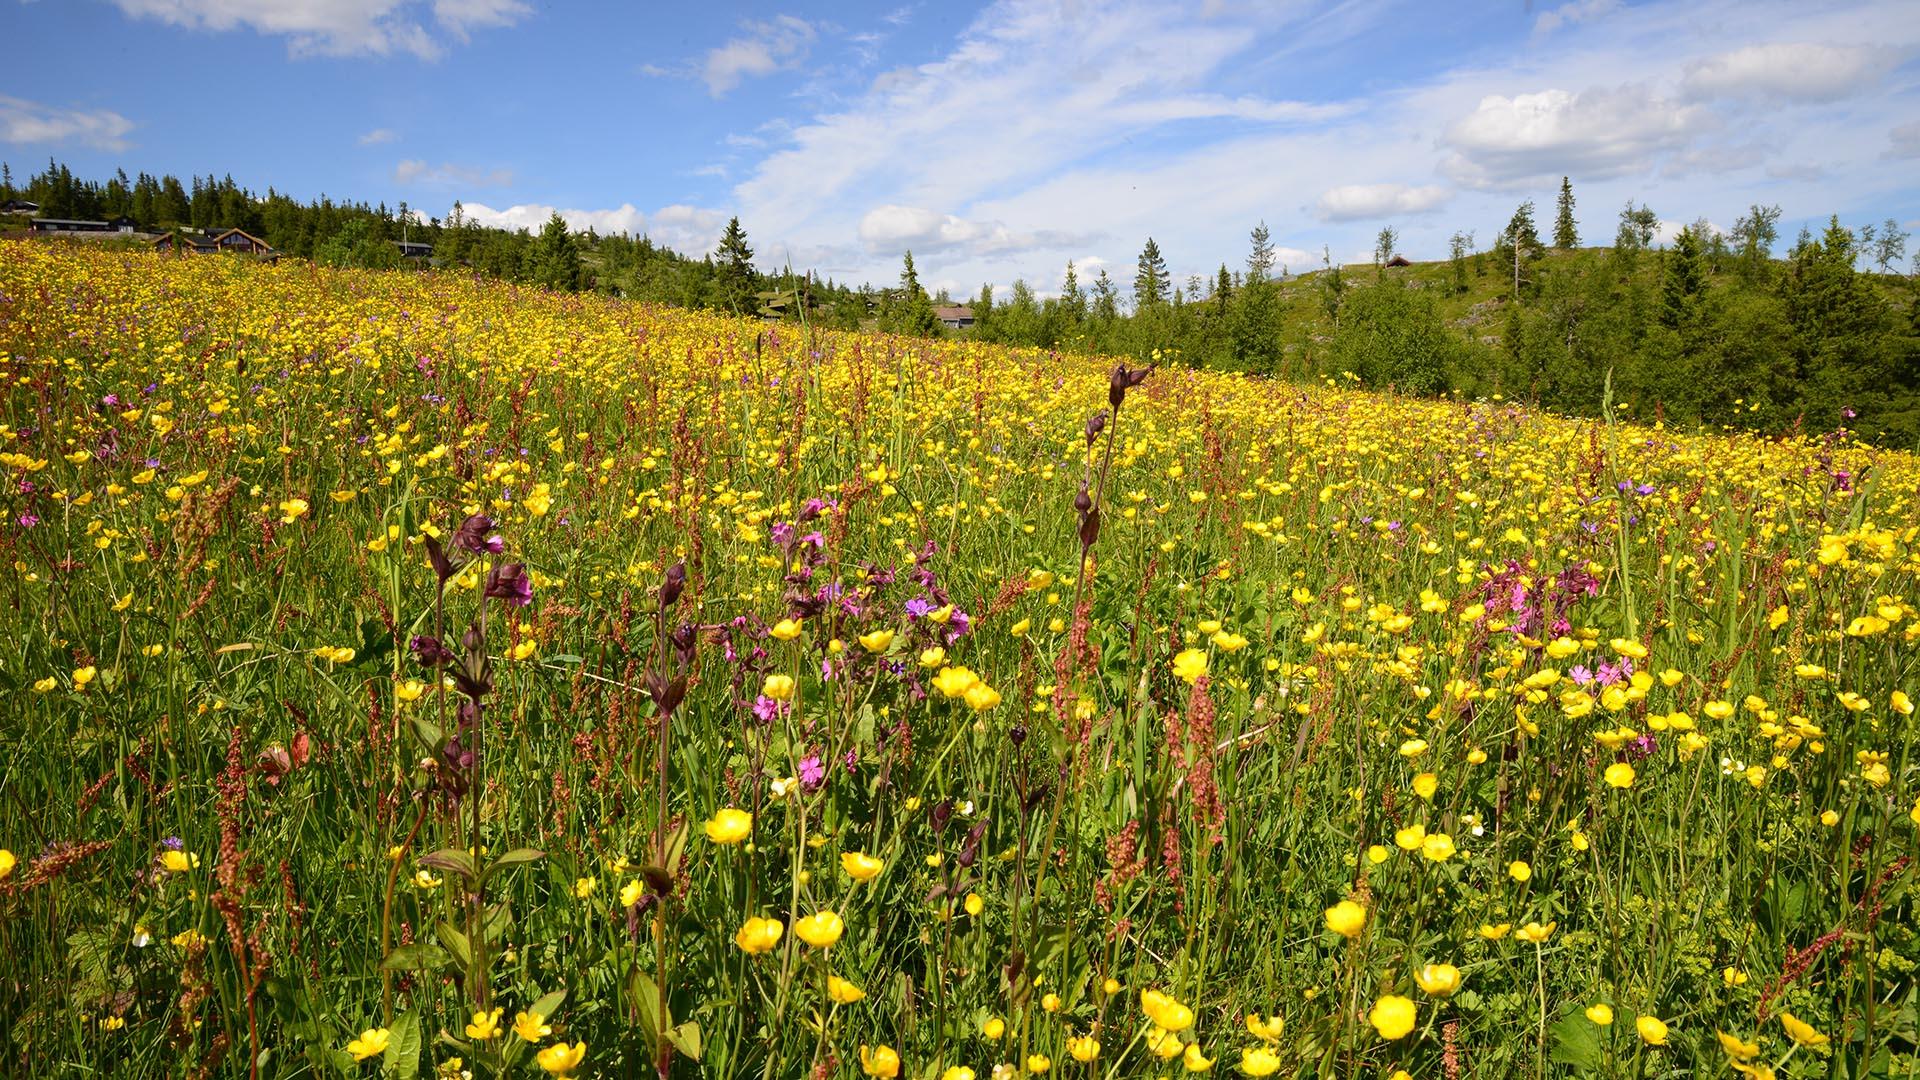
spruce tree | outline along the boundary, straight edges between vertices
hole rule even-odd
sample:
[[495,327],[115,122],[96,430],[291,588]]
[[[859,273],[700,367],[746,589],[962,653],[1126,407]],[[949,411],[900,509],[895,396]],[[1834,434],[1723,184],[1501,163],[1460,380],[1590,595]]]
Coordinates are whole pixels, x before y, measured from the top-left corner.
[[1171,285],[1170,274],[1156,242],[1149,236],[1139,257],[1134,287],[1135,311],[1144,311],[1167,302]]
[[1102,268],[1096,281],[1093,292],[1092,312],[1093,318],[1103,325],[1110,324],[1118,318],[1118,306],[1117,289],[1107,271]]
[[715,260],[722,305],[737,314],[752,314],[756,309],[757,275],[752,263],[754,253],[748,244],[746,234],[737,216],[731,218],[721,238]]
[[1059,307],[1069,323],[1076,326],[1085,320],[1087,312],[1087,304],[1085,295],[1079,284],[1074,262],[1069,261],[1066,267]]
[[529,279],[534,284],[551,289],[567,291],[577,290],[581,283],[581,261],[576,243],[565,221],[556,210],[542,229],[534,248],[530,253]]
[[1707,288],[1707,269],[1702,247],[1693,227],[1689,226],[1681,230],[1666,261],[1662,290],[1662,323],[1670,328],[1679,329],[1691,326],[1696,320],[1700,297]]
[[1577,225],[1574,216],[1574,199],[1569,178],[1564,176],[1557,201],[1554,231],[1554,247],[1561,250],[1572,250],[1578,247]]
[[[1251,249],[1248,259],[1247,283],[1251,284],[1269,279],[1275,260],[1275,256],[1268,228],[1262,220],[1250,233]],[[1223,278],[1226,272],[1223,264],[1222,271]]]
[[895,333],[924,337],[939,337],[941,325],[929,297],[920,284],[910,249],[905,251],[899,289],[882,318],[882,329]]

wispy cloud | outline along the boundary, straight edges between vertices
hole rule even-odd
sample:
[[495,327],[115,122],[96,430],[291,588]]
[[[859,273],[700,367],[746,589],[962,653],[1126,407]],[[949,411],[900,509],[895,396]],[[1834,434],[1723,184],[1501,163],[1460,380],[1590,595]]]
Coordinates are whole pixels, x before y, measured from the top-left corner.
[[744,35],[730,39],[707,54],[702,66],[702,75],[710,94],[718,98],[738,86],[745,78],[766,76],[783,69],[796,66],[805,60],[817,36],[815,28],[806,21],[792,15],[778,15],[772,19],[744,24]]
[[382,145],[395,142],[399,137],[397,132],[388,128],[377,128],[360,135],[356,143],[361,146],[369,146]]
[[0,95],[0,141],[19,144],[76,144],[109,151],[122,151],[130,145],[125,137],[133,130],[135,124],[117,112],[103,109],[83,109],[54,106],[11,96]]
[[490,187],[510,186],[514,180],[513,171],[503,168],[485,169],[450,163],[434,165],[420,159],[408,159],[400,162],[393,171],[393,181],[403,185],[444,188]]
[[457,42],[466,42],[473,30],[514,25],[532,12],[521,0],[244,0],[112,0],[128,16],[150,19],[196,31],[225,32],[241,29],[287,38],[288,53],[293,57],[409,54],[430,60],[440,58],[447,51],[444,41],[428,29],[430,24]]
[[1743,47],[1689,64],[1681,83],[1684,94],[1695,100],[1735,97],[1801,102],[1830,102],[1850,96],[1882,79],[1902,58],[1899,50],[1882,46],[1785,42]]

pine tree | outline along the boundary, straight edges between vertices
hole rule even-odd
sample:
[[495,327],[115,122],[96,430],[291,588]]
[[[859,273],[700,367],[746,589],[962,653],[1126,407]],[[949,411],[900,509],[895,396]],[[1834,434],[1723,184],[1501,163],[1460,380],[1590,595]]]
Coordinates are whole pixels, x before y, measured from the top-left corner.
[[[1248,268],[1246,280],[1250,284],[1268,279],[1275,263],[1275,256],[1268,228],[1262,220],[1250,233],[1251,249],[1248,259]],[[1226,272],[1223,264],[1222,271],[1223,278]]]
[[530,253],[529,280],[534,284],[551,289],[569,291],[577,290],[581,283],[581,262],[577,245],[565,220],[555,211],[542,229],[535,246]]
[[1569,178],[1563,176],[1563,180],[1557,201],[1554,231],[1554,247],[1561,250],[1572,250],[1578,247],[1577,225],[1574,216],[1574,208],[1575,204]]
[[1144,311],[1167,302],[1171,284],[1170,274],[1156,242],[1149,236],[1139,257],[1134,287],[1135,311]]
[[715,257],[722,306],[738,314],[750,314],[756,310],[757,275],[752,263],[754,253],[748,244],[746,234],[737,216],[731,218],[722,235]]
[[1076,326],[1085,320],[1087,312],[1087,304],[1085,295],[1079,284],[1074,262],[1069,261],[1066,267],[1060,301],[1060,308],[1064,316],[1069,323]]
[[1092,314],[1094,319],[1104,325],[1113,323],[1119,317],[1117,290],[1106,269],[1102,268],[1096,281],[1093,292]]
[[1473,232],[1457,232],[1450,237],[1449,245],[1452,274],[1452,288],[1455,293],[1465,293],[1468,289],[1466,257],[1473,247]]
[[1681,230],[1666,261],[1662,292],[1662,323],[1670,328],[1679,329],[1691,326],[1697,321],[1699,298],[1707,288],[1707,270],[1702,247],[1693,227],[1689,226]]
[[1394,256],[1398,238],[1396,230],[1389,226],[1383,226],[1377,235],[1374,256],[1377,273],[1383,274],[1387,264]]
[[1501,236],[1500,252],[1503,256],[1503,263],[1511,267],[1514,298],[1518,300],[1523,280],[1525,265],[1541,258],[1544,254],[1534,221],[1534,202],[1529,199],[1519,206]]
[[929,297],[920,284],[911,251],[906,251],[904,257],[899,289],[882,315],[882,329],[894,333],[924,337],[939,337],[941,325]]

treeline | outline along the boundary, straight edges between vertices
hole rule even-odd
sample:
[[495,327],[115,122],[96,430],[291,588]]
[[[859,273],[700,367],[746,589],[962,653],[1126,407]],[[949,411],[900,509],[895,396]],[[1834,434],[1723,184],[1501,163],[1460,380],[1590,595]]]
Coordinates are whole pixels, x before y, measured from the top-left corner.
[[188,178],[142,173],[130,178],[123,169],[104,182],[76,178],[67,166],[50,160],[46,169],[17,186],[9,168],[0,173],[0,200],[25,199],[39,204],[41,217],[87,220],[131,218],[142,231],[244,229],[282,253],[335,266],[392,269],[422,265],[403,256],[395,241],[422,242],[433,245],[432,265],[463,268],[503,280],[568,291],[599,291],[627,298],[782,318],[814,317],[850,329],[876,317],[886,305],[887,293],[853,289],[800,272],[765,275],[756,270],[736,219],[717,253],[694,259],[641,236],[574,233],[556,213],[539,232],[485,226],[467,217],[457,201],[445,219],[423,216],[403,203],[396,207],[320,197],[303,203],[270,187],[263,196],[237,184],[230,175]]
[[1897,274],[1909,237],[1893,220],[1853,232],[1834,219],[1818,236],[1804,229],[1783,258],[1775,258],[1780,208],[1754,205],[1726,232],[1702,220],[1680,230],[1669,244],[1656,244],[1659,219],[1650,208],[1630,203],[1621,211],[1612,246],[1581,248],[1571,185],[1563,180],[1550,242],[1541,238],[1528,200],[1481,250],[1470,233],[1455,233],[1446,262],[1411,264],[1399,257],[1393,229],[1380,230],[1372,269],[1336,266],[1324,253],[1322,267],[1307,274],[1275,273],[1273,249],[1265,224],[1254,229],[1245,268],[1172,283],[1157,242],[1149,238],[1135,266],[1130,311],[1122,309],[1118,288],[1103,269],[1087,289],[1070,263],[1059,295],[1041,299],[1022,281],[1003,299],[984,286],[972,302],[977,337],[998,342],[1124,354],[1303,379],[1356,378],[1366,385],[1422,395],[1500,396],[1572,415],[1594,415],[1606,394],[1644,420],[1765,430],[1847,428],[1886,445],[1920,446],[1920,277]]
[[[998,343],[1122,355],[1310,380],[1349,378],[1407,393],[1502,397],[1569,414],[1594,414],[1606,393],[1644,419],[1768,430],[1846,427],[1889,445],[1920,446],[1920,278],[1897,274],[1908,236],[1894,221],[1852,232],[1834,220],[1817,236],[1804,229],[1783,259],[1775,256],[1780,208],[1753,206],[1726,232],[1702,220],[1657,245],[1658,217],[1631,201],[1621,212],[1611,247],[1581,247],[1571,184],[1562,180],[1550,240],[1540,237],[1529,200],[1481,248],[1470,231],[1454,233],[1446,262],[1407,264],[1392,228],[1379,231],[1372,269],[1338,266],[1323,249],[1322,266],[1303,275],[1281,264],[1265,223],[1253,229],[1244,266],[1174,281],[1157,242],[1149,237],[1124,288],[1103,268],[1087,282],[1069,262],[1059,293],[1043,297],[1021,280],[1000,297],[987,285],[970,299],[973,338]],[[481,226],[455,205],[445,220],[363,202],[299,201],[270,188],[262,197],[223,177],[126,176],[87,182],[52,161],[19,188],[0,170],[0,198],[37,201],[42,216],[89,219],[131,217],[143,230],[243,228],[287,254],[339,266],[394,268],[409,265],[394,240],[432,243],[434,264],[528,284],[853,329],[938,337],[945,331],[935,308],[955,299],[925,291],[909,251],[898,280],[883,288],[837,284],[804,271],[762,273],[738,218],[730,221],[714,253],[694,258],[636,236],[573,232],[556,213],[539,232]]]

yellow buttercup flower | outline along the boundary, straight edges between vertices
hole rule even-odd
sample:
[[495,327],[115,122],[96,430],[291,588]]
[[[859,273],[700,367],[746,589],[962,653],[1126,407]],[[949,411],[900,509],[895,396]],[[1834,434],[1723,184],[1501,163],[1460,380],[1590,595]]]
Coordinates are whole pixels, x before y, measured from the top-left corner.
[[1780,1020],[1792,1041],[1800,1045],[1810,1047],[1824,1047],[1832,1041],[1830,1037],[1802,1021],[1789,1012],[1780,1013]]
[[864,999],[866,995],[864,991],[847,980],[836,975],[830,975],[828,979],[828,995],[834,1001],[841,1004],[852,1004]]
[[1066,1044],[1069,1055],[1076,1061],[1086,1063],[1094,1061],[1099,1055],[1101,1047],[1098,1039],[1091,1035],[1068,1037]]
[[872,653],[883,653],[890,647],[895,635],[893,630],[884,628],[864,634],[858,635],[857,639],[863,648]]
[[1529,921],[1515,933],[1517,938],[1528,943],[1543,944],[1549,939],[1557,927],[1557,921],[1543,924]]
[[541,1068],[549,1074],[562,1077],[569,1076],[580,1067],[586,1055],[586,1044],[582,1041],[570,1046],[563,1042],[553,1044],[539,1051],[536,1055],[536,1061]]
[[346,1049],[356,1062],[364,1061],[369,1058],[383,1054],[389,1045],[391,1036],[388,1029],[376,1028],[362,1031],[359,1035],[348,1043]]
[[1424,965],[1414,971],[1414,980],[1424,992],[1431,996],[1448,997],[1458,990],[1462,981],[1461,971],[1454,965],[1442,963]]
[[1395,1041],[1404,1037],[1414,1029],[1417,1018],[1417,1010],[1413,1001],[1403,996],[1389,994],[1378,998],[1366,1018],[1383,1040]]
[[1143,990],[1140,998],[1142,1011],[1153,1023],[1164,1030],[1177,1033],[1191,1026],[1195,1018],[1191,1009],[1169,995],[1154,989]]
[[1251,1077],[1264,1077],[1274,1074],[1280,1067],[1280,1059],[1273,1050],[1264,1045],[1243,1050],[1240,1065],[1241,1072]]
[[1604,780],[1611,787],[1618,789],[1624,789],[1632,786],[1636,775],[1633,766],[1624,762],[1617,762],[1608,766],[1604,773]]
[[794,695],[796,684],[791,676],[780,673],[766,675],[760,693],[770,699],[778,701],[790,700]]
[[1209,661],[1207,653],[1201,649],[1188,648],[1176,655],[1171,663],[1175,675],[1189,683],[1193,683],[1207,673]]
[[1216,1061],[1204,1055],[1198,1042],[1187,1044],[1182,1055],[1182,1063],[1185,1071],[1190,1073],[1209,1072]]
[[1592,1023],[1603,1027],[1610,1026],[1614,1020],[1614,1012],[1610,1005],[1602,1002],[1590,1005],[1585,1010],[1585,1015]]
[[724,808],[715,812],[714,816],[702,825],[707,839],[714,843],[725,845],[737,844],[746,839],[752,832],[753,818],[749,812],[735,808]]
[[802,631],[802,623],[798,620],[784,617],[768,630],[771,637],[783,641],[790,641],[798,637]]
[[536,1043],[551,1034],[552,1030],[543,1017],[533,1012],[517,1012],[514,1019],[513,1030],[516,1036],[523,1041],[530,1043]]
[[839,941],[844,931],[845,923],[835,911],[827,910],[803,917],[794,923],[794,933],[809,945],[819,948],[827,948]]
[[1325,910],[1324,917],[1328,929],[1348,939],[1356,938],[1366,926],[1368,913],[1365,907],[1352,900],[1343,900]]
[[1273,1015],[1262,1019],[1258,1014],[1250,1013],[1245,1015],[1245,1025],[1248,1032],[1257,1038],[1270,1042],[1277,1042],[1283,1033],[1285,1025],[1281,1016]]
[[890,1080],[900,1074],[901,1063],[898,1053],[889,1046],[883,1045],[872,1047],[862,1043],[859,1048],[858,1055],[862,1071],[866,1076]]
[[881,860],[860,852],[846,852],[839,857],[844,872],[857,881],[863,882],[872,880],[884,869],[885,863]]
[[0,880],[4,880],[11,875],[17,864],[17,857],[9,850],[0,847]]
[[1723,1031],[1716,1031],[1716,1037],[1720,1045],[1729,1058],[1735,1061],[1749,1061],[1760,1054],[1760,1048],[1757,1042],[1746,1042]]
[[467,1037],[479,1040],[490,1040],[499,1036],[503,1030],[500,1023],[504,1009],[497,1008],[487,1012],[475,1011],[470,1022],[464,1027]]
[[735,940],[738,947],[750,955],[758,955],[768,952],[777,944],[784,932],[784,925],[778,920],[750,916],[736,933]]
[[1668,1038],[1668,1025],[1654,1016],[1642,1015],[1637,1017],[1635,1022],[1636,1032],[1642,1041],[1653,1046],[1665,1046]]

